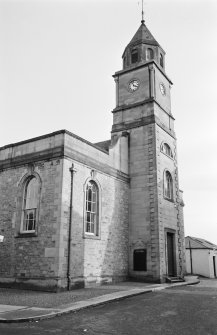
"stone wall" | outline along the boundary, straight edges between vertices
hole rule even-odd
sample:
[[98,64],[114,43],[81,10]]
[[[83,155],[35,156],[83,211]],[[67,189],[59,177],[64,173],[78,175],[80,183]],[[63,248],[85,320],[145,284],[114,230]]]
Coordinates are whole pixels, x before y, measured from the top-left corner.
[[[143,127],[133,129],[130,133],[130,175],[131,179],[130,188],[130,248],[129,252],[130,262],[130,275],[131,277],[154,281],[159,281],[159,251],[158,216],[157,190],[156,177],[156,163],[155,140],[155,128],[154,124],[150,124]],[[147,253],[147,271],[134,271],[133,258],[133,252],[138,249],[145,249]]]
[[[122,149],[118,140],[116,144],[120,149],[113,148],[115,155],[103,151],[74,135],[64,131],[48,135],[6,147],[0,149],[0,234],[5,236],[4,242],[0,244],[1,267],[0,272],[0,284],[55,291],[63,289],[99,283],[104,281],[121,280],[128,276],[128,175],[121,171],[114,168],[113,159],[117,160]],[[40,182],[40,198],[38,210],[39,215],[35,234],[21,234],[20,229],[22,217],[22,207],[25,181],[32,175],[36,176]],[[84,221],[85,189],[88,179],[93,179],[98,185],[100,192],[100,221],[100,235],[96,238],[88,238],[84,233]],[[123,154],[119,165],[125,172],[127,168],[127,161]],[[70,255],[71,261],[69,266],[69,228],[70,224],[72,238]],[[76,171],[72,177],[70,168],[73,164]],[[124,135],[124,153],[126,148],[127,139]]]
[[[167,274],[167,252],[165,248],[167,242],[166,237],[167,232],[174,233],[175,243],[175,256],[177,275],[184,275],[184,232],[183,211],[183,207],[180,202],[178,174],[177,161],[177,152],[176,139],[163,129],[156,124],[156,141],[157,163],[158,192],[159,222],[159,231],[160,253],[160,276],[163,281]],[[163,182],[163,178],[165,170],[168,170],[171,174],[173,181],[173,200],[171,201],[164,197]],[[165,154],[161,150],[161,146],[163,142],[167,143],[172,150],[173,157],[172,158]]]
[[[161,282],[165,281],[168,274],[167,253],[167,233],[174,233],[174,251],[176,274],[183,275],[185,271],[184,258],[184,234],[183,211],[183,203],[180,197],[178,177],[176,140],[173,129],[171,131],[165,124],[157,123],[154,118],[149,124],[142,126],[141,123],[134,127],[130,128],[130,123],[126,125],[129,136],[129,162],[130,188],[129,211],[129,273],[131,277],[139,279]],[[142,249],[146,250],[147,258],[146,256],[147,266],[146,271],[135,271],[133,260],[134,250]],[[169,200],[164,197],[164,190],[163,179],[165,170],[170,171],[173,181],[173,199]],[[167,143],[173,151],[173,157],[170,157],[161,151],[161,146],[163,142]],[[134,110],[131,110],[132,118]]]
[[[57,276],[58,250],[56,235],[58,230],[60,217],[60,206],[62,170],[62,163],[60,159],[45,161],[27,164],[19,167],[4,170],[0,174],[0,224],[1,234],[5,236],[4,242],[0,246],[1,263],[0,272],[1,277],[0,282],[16,282],[16,284],[22,286],[22,282],[28,287],[39,287],[49,289],[56,281]],[[20,231],[22,212],[23,194],[23,189],[26,179],[31,175],[38,175],[41,181],[40,204],[38,220],[35,234],[21,234]]]
[[[71,220],[72,230],[70,276],[71,288],[101,283],[102,282],[119,281],[128,276],[128,183],[100,172],[88,166],[88,157],[86,165],[68,159],[64,159],[62,210],[63,219],[60,234],[60,242],[63,246],[65,251],[60,263],[60,273],[67,277],[68,244],[68,240],[70,213],[70,193],[71,177],[70,167],[73,165],[76,171],[73,175],[72,193],[73,191],[72,202],[73,209]],[[89,180],[94,180],[99,189],[99,236],[95,237],[86,235],[84,230],[85,204],[85,193],[86,185]]]

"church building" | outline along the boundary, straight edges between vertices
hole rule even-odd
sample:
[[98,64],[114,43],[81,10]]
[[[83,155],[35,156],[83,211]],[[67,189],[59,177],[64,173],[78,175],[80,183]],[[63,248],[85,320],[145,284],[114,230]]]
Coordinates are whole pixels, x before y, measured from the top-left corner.
[[4,241],[0,245],[0,286],[17,287],[51,291],[59,291],[129,279],[161,283],[172,277],[178,276],[183,277],[185,270],[185,256],[182,191],[179,190],[176,136],[174,130],[174,118],[171,111],[170,92],[172,83],[165,71],[165,52],[155,39],[142,20],[139,28],[123,52],[123,68],[113,75],[116,87],[116,105],[113,111],[113,122],[110,139],[94,144],[87,141],[66,130],[59,131],[5,146],[0,148],[0,235],[4,235]]

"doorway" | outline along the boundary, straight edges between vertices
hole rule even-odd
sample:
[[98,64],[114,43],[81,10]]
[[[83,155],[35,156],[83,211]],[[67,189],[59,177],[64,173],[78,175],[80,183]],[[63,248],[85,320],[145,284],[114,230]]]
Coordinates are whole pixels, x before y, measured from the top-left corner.
[[175,256],[174,239],[174,233],[167,232],[167,256],[168,272],[168,276],[174,276],[176,275],[175,264]]
[[214,273],[214,277],[216,277],[216,264],[215,260],[216,256],[213,256],[213,267]]

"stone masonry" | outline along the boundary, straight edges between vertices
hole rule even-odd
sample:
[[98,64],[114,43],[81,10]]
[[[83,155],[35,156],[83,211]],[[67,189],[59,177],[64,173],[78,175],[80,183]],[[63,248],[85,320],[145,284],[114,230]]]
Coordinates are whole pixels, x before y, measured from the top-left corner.
[[[68,280],[67,276],[68,244],[69,225],[72,224],[71,259],[71,275],[70,282],[71,288],[104,281],[119,280],[127,277],[128,264],[128,178],[125,173],[121,173],[110,166],[108,153],[95,147],[65,131],[62,131],[6,147],[1,149],[0,198],[0,207],[1,217],[0,226],[1,232],[5,237],[5,242],[0,245],[1,264],[0,275],[0,284],[8,286],[12,285],[30,288],[49,290],[56,290],[66,289]],[[21,212],[23,197],[23,182],[30,175],[37,175],[41,182],[39,219],[36,235],[25,235],[20,233]],[[84,236],[84,196],[85,186],[88,179],[95,179],[100,187],[100,238],[92,239]],[[71,180],[70,166],[74,165],[76,170],[73,183],[73,212],[70,223],[69,210],[70,206]],[[65,149],[70,141],[71,150]]]
[[[0,244],[0,285],[54,291],[68,290],[132,278],[141,281],[163,282],[177,276],[183,277],[185,269],[184,225],[182,192],[179,188],[176,135],[174,129],[174,118],[171,111],[171,101],[170,92],[172,83],[165,71],[165,52],[150,32],[142,19],[141,25],[123,53],[123,69],[114,74],[116,86],[116,105],[113,111],[112,139],[93,144],[67,131],[63,130],[0,148],[0,235],[4,235],[4,242]],[[34,227],[29,229],[30,216],[34,217]],[[34,207],[25,207],[28,201],[34,203]],[[32,180],[36,189],[28,187]]]

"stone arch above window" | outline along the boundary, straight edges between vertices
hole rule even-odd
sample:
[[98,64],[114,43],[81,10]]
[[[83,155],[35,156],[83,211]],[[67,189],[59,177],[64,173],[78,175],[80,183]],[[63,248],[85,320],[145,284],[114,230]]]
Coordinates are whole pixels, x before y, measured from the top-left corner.
[[29,175],[24,179],[22,187],[23,192],[22,205],[21,223],[20,228],[20,232],[21,234],[32,233],[36,233],[38,221],[39,209],[40,193],[41,185],[40,178],[39,178],[34,174],[30,175]]
[[146,59],[147,61],[153,59],[154,57],[154,53],[153,49],[149,48],[147,48],[146,53]]
[[167,170],[165,170],[164,173],[163,183],[164,195],[165,198],[172,201],[173,199],[173,181],[171,173]]
[[131,63],[133,64],[137,62],[138,62],[139,58],[138,48],[137,50],[137,48],[133,48],[131,52]]
[[86,237],[94,237],[99,238],[100,234],[100,189],[98,184],[95,179],[90,179],[86,182],[85,191],[85,201],[84,222],[84,233]]
[[173,158],[173,153],[171,147],[165,142],[163,142],[161,146],[161,152],[162,152],[171,158]]

